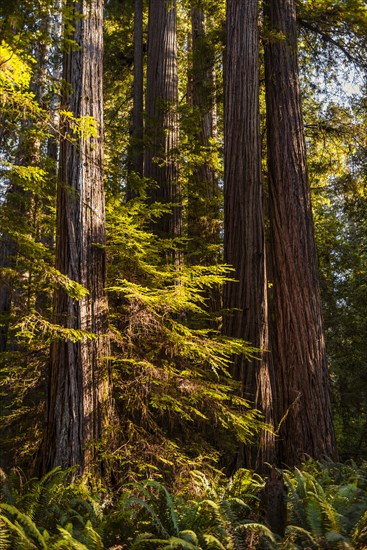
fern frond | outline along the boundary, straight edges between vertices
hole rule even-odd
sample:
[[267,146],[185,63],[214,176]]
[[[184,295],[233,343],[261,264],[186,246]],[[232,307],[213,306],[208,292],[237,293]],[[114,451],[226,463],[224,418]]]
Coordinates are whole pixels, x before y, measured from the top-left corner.
[[353,530],[351,534],[351,542],[357,546],[355,547],[359,547],[359,545],[364,543],[367,548],[367,510],[362,516]]
[[200,550],[200,547],[187,541],[184,539],[175,537],[171,537],[167,542],[169,543],[162,547],[162,550]]
[[203,538],[206,544],[207,550],[227,550],[225,546],[214,536],[210,534],[203,534]]
[[0,521],[5,524],[5,528],[6,532],[10,535],[11,532],[11,538],[13,543],[17,542],[18,548],[22,548],[24,543],[24,548],[29,550],[38,549],[33,542],[29,540],[29,538],[24,531],[21,525],[16,522],[15,523],[5,516],[0,515]]
[[7,527],[6,523],[1,515],[0,516],[0,550],[6,550],[11,547],[10,546],[10,535],[9,530]]
[[277,542],[276,538],[272,532],[268,527],[263,524],[249,521],[250,522],[242,522],[238,527],[237,525],[236,531],[243,531],[241,530],[250,531],[254,531],[264,536],[268,539],[276,546]]
[[308,524],[313,535],[320,536],[323,534],[322,521],[322,509],[320,504],[316,499],[311,499],[306,502],[305,511],[308,523]]
[[52,550],[90,550],[88,547],[74,538],[70,531],[65,528],[58,527],[58,529],[61,539],[52,545]]
[[159,534],[163,536],[169,536],[169,534],[165,528],[159,517],[152,507],[143,499],[133,497],[129,499],[129,503],[130,505],[137,504],[142,508],[143,508],[147,511],[151,518]]
[[307,529],[307,520],[303,504],[302,499],[297,489],[300,489],[300,493],[306,496],[306,492],[303,484],[304,480],[303,476],[299,475],[301,473],[296,470],[295,475],[297,485],[295,487],[292,482],[291,477],[289,472],[284,472],[284,479],[287,489],[288,497],[288,501],[290,506],[291,518],[298,524],[303,528]]
[[341,522],[342,514],[338,513],[329,501],[325,499],[319,498],[318,500],[321,507],[326,520],[326,524],[327,524],[330,530],[337,532],[341,532]]
[[31,518],[21,512],[15,507],[4,503],[0,503],[0,509],[4,510],[5,513],[2,517],[4,520],[6,514],[10,516],[14,525],[21,526],[25,536],[36,545],[41,549],[47,550],[47,546],[44,538]]
[[288,525],[285,530],[285,537],[286,541],[288,539],[295,540],[299,537],[300,537],[307,540],[317,547],[318,546],[318,542],[317,541],[314,537],[312,533],[302,527],[295,525]]

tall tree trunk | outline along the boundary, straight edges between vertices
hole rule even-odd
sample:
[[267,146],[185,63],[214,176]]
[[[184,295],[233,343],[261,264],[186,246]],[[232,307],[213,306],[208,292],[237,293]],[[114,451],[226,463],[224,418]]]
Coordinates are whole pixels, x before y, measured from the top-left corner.
[[103,106],[102,102],[103,0],[69,0],[69,6],[75,15],[73,39],[79,47],[69,49],[64,55],[64,77],[66,89],[63,101],[64,110],[70,111],[77,117],[88,116],[93,118],[97,126],[97,136],[82,135],[76,142],[68,122],[64,126],[60,149],[57,208],[56,267],[70,278],[84,286],[88,291],[88,295],[80,299],[73,299],[61,288],[56,290],[54,300],[54,321],[69,329],[79,329],[94,334],[94,339],[84,338],[76,343],[70,339],[55,341],[51,348],[47,406],[47,422],[44,443],[44,470],[60,465],[66,467],[79,464],[81,471],[90,470],[95,457],[95,443],[101,435],[102,420],[108,406],[108,377],[106,359],[108,352],[108,342],[106,337],[107,305],[105,293],[105,223],[103,179]]
[[216,130],[214,78],[214,51],[207,38],[205,28],[205,18],[200,2],[192,2],[190,13],[191,17],[192,39],[192,59],[191,100],[194,112],[194,125],[198,121],[197,125],[198,133],[194,136],[195,144],[195,154],[203,157],[194,168],[193,173],[189,178],[188,197],[188,259],[193,263],[208,265],[215,263],[219,254],[212,250],[220,241],[219,230],[218,179],[214,169],[205,157],[209,150]]
[[[0,290],[0,352],[4,352],[7,351],[8,332],[11,310],[12,292],[13,288],[11,278],[4,276],[5,281],[1,281]],[[17,245],[14,240],[4,233],[0,240],[0,268],[5,270],[10,269],[14,269],[16,264]]]
[[[239,282],[228,283],[224,290],[224,307],[235,310],[224,318],[224,331],[227,335],[242,338],[261,350],[268,350],[268,338],[264,236],[262,204],[261,149],[260,135],[258,53],[259,49],[258,22],[258,0],[227,0],[227,47],[225,67],[225,137],[224,240],[225,262],[234,266],[235,270],[234,276]],[[270,424],[274,423],[271,365],[267,351],[261,351],[258,358],[252,361],[238,358],[233,366],[232,375],[242,383],[243,395],[263,411],[266,421]],[[274,438],[269,432],[263,432],[256,459],[251,452],[240,452],[237,463],[238,468],[245,465],[260,467],[264,461],[270,462],[274,461]]]
[[150,186],[149,193],[150,200],[165,203],[175,203],[171,213],[163,215],[155,225],[154,229],[158,235],[166,238],[179,237],[182,232],[182,214],[180,190],[178,180],[177,154],[178,140],[178,118],[177,113],[178,95],[176,10],[176,1],[158,0],[151,0],[149,12],[148,39],[148,61],[146,107],[147,118],[146,123],[146,130],[147,148],[145,158],[145,176],[152,179],[154,183]]
[[[130,158],[129,166],[130,170],[130,176],[127,188],[127,200],[130,200],[137,193],[134,184],[134,175],[138,176],[143,177],[143,133],[144,129],[143,120],[143,0],[134,0],[134,73],[133,96],[132,125],[131,129]],[[132,173],[134,174],[131,178]]]
[[273,357],[276,373],[279,423],[279,447],[281,463],[290,466],[298,463],[307,455],[317,458],[334,456],[335,442],[329,394],[329,388],[321,310],[312,214],[309,189],[299,81],[295,0],[268,0],[265,17],[269,38],[265,45],[266,90],[270,211],[272,242],[274,301],[274,334]]

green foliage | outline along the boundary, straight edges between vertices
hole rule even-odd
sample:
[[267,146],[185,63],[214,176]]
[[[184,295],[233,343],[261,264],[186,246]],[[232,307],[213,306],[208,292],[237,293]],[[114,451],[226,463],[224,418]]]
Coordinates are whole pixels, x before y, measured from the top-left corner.
[[91,495],[87,486],[83,481],[72,483],[72,472],[55,469],[39,480],[33,479],[26,481],[20,473],[15,472],[8,478],[3,479],[2,498],[0,504],[0,518],[1,532],[4,533],[5,548],[12,548],[27,549],[36,548],[53,549],[100,550],[104,548],[101,536],[96,529],[102,518],[102,512],[98,495]]
[[366,46],[365,33],[367,26],[367,15],[364,0],[298,0],[298,17],[307,38],[307,32],[312,34],[312,42],[307,43],[309,49],[328,54],[332,66],[338,58],[366,69],[363,52]]
[[274,537],[266,527],[248,519],[251,509],[242,499],[233,497],[223,498],[223,490],[211,486],[212,499],[203,497],[188,501],[185,497],[173,497],[162,484],[153,481],[149,481],[142,484],[138,484],[133,487],[131,497],[124,501],[124,506],[131,510],[131,514],[137,535],[131,544],[131,549],[146,548],[182,548],[202,550],[216,549],[221,550],[242,550],[248,547],[246,541],[246,534],[248,530],[261,531],[273,541]]
[[296,469],[292,472],[286,472],[286,482],[288,490],[289,504],[289,511],[288,524],[284,543],[286,549],[288,543],[305,544],[311,544],[311,548],[337,548],[339,543],[341,548],[354,548],[355,540],[363,540],[367,505],[367,487],[366,464],[364,463],[359,467],[353,462],[343,464],[325,463],[320,463],[309,461],[300,469]]
[[365,548],[367,532],[367,474],[366,463],[356,464],[317,463],[310,460],[300,468],[285,473],[288,490],[288,520],[284,539],[275,536],[263,522],[256,498],[265,481],[251,471],[243,470],[232,480],[219,477],[210,479],[201,472],[195,472],[197,483],[190,492],[171,494],[162,483],[151,480],[120,487],[120,498],[112,498],[94,479],[73,481],[73,472],[55,469],[40,480],[32,479],[27,481],[21,473],[14,470],[8,477],[2,475],[2,495],[0,499],[0,549],[30,549],[35,548],[93,550],[123,546],[128,549],[161,550],[171,548],[195,550],[244,550],[249,548],[310,549]]
[[223,284],[228,278],[227,266],[195,266],[189,267],[161,266],[160,241],[145,229],[151,213],[138,199],[126,206],[115,203],[108,219],[108,252],[110,259],[110,303],[114,312],[112,317],[113,351],[113,372],[116,404],[121,417],[121,455],[114,454],[114,459],[135,478],[155,471],[158,478],[163,477],[171,485],[180,470],[185,483],[187,467],[195,464],[195,468],[204,467],[204,463],[215,465],[219,453],[225,449],[230,437],[234,446],[236,441],[252,442],[261,426],[259,414],[251,408],[245,400],[238,396],[238,387],[228,374],[228,368],[233,356],[239,354],[253,355],[257,352],[248,344],[237,339],[224,338],[217,330],[204,328],[209,315],[205,306],[207,289]]
[[60,110],[60,116],[63,123],[67,122],[70,129],[73,135],[80,139],[94,138],[99,136],[99,130],[96,123],[93,117],[89,116],[76,117],[71,111]]
[[367,312],[364,299],[367,265],[365,250],[365,144],[364,131],[365,117],[362,113],[359,100],[349,106],[339,107],[332,102],[312,130],[310,125],[310,176],[313,189],[315,220],[315,232],[318,245],[325,324],[334,394],[334,407],[339,447],[342,458],[365,455],[366,398],[366,387],[363,374],[366,366],[366,341],[365,337]]

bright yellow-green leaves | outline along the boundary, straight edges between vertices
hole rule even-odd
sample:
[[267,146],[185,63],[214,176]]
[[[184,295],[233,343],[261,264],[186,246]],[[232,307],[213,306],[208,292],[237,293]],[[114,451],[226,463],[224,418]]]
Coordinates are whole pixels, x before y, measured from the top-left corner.
[[81,117],[76,117],[72,112],[64,110],[60,110],[60,116],[65,120],[67,120],[72,131],[72,132],[76,137],[85,139],[98,137],[99,133],[98,125],[94,118],[86,115]]
[[2,40],[0,47],[0,79],[1,85],[11,85],[19,89],[23,89],[29,86],[32,72],[28,63],[15,52]]
[[34,114],[40,114],[40,109],[36,102],[34,94],[30,91],[30,83],[32,75],[32,58],[24,55],[21,51],[17,52],[14,51],[3,41],[0,47],[0,106],[5,113],[14,120],[21,118],[25,118],[29,113]]

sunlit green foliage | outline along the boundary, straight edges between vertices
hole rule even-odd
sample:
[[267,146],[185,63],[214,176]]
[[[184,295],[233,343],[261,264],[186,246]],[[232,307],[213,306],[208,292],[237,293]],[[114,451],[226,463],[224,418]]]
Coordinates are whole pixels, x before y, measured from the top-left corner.
[[119,498],[110,494],[98,484],[94,485],[93,480],[72,482],[73,472],[56,469],[40,480],[28,480],[18,471],[13,471],[8,478],[2,473],[2,494],[0,500],[0,544],[2,549],[60,548],[86,550],[98,550],[104,548],[151,549],[155,550],[167,548],[206,550],[244,550],[249,548],[290,549],[363,549],[367,543],[367,486],[366,463],[356,464],[317,463],[309,461],[299,469],[284,472],[287,486],[288,515],[285,535],[282,539],[272,533],[264,522],[259,504],[264,480],[251,471],[241,470],[229,481],[217,476],[210,478],[199,472],[195,472],[196,480],[188,493],[173,495],[161,483],[150,481],[120,487]]
[[[187,267],[162,266],[158,239],[145,228],[152,213],[138,199],[126,206],[115,202],[107,218],[109,226],[108,251],[110,259],[110,303],[112,308],[113,370],[116,404],[121,420],[121,452],[114,454],[114,458],[134,476],[151,475],[158,478],[170,479],[170,483],[176,483],[174,477],[179,471],[183,481],[192,467],[214,466],[218,455],[226,449],[227,454],[237,440],[251,442],[260,427],[260,417],[237,393],[237,385],[229,378],[228,367],[233,354],[256,354],[249,345],[241,341],[222,337],[218,331],[205,328],[205,321],[210,315],[205,307],[205,290],[223,284],[230,273],[225,266]],[[158,214],[153,207],[153,216]]]

